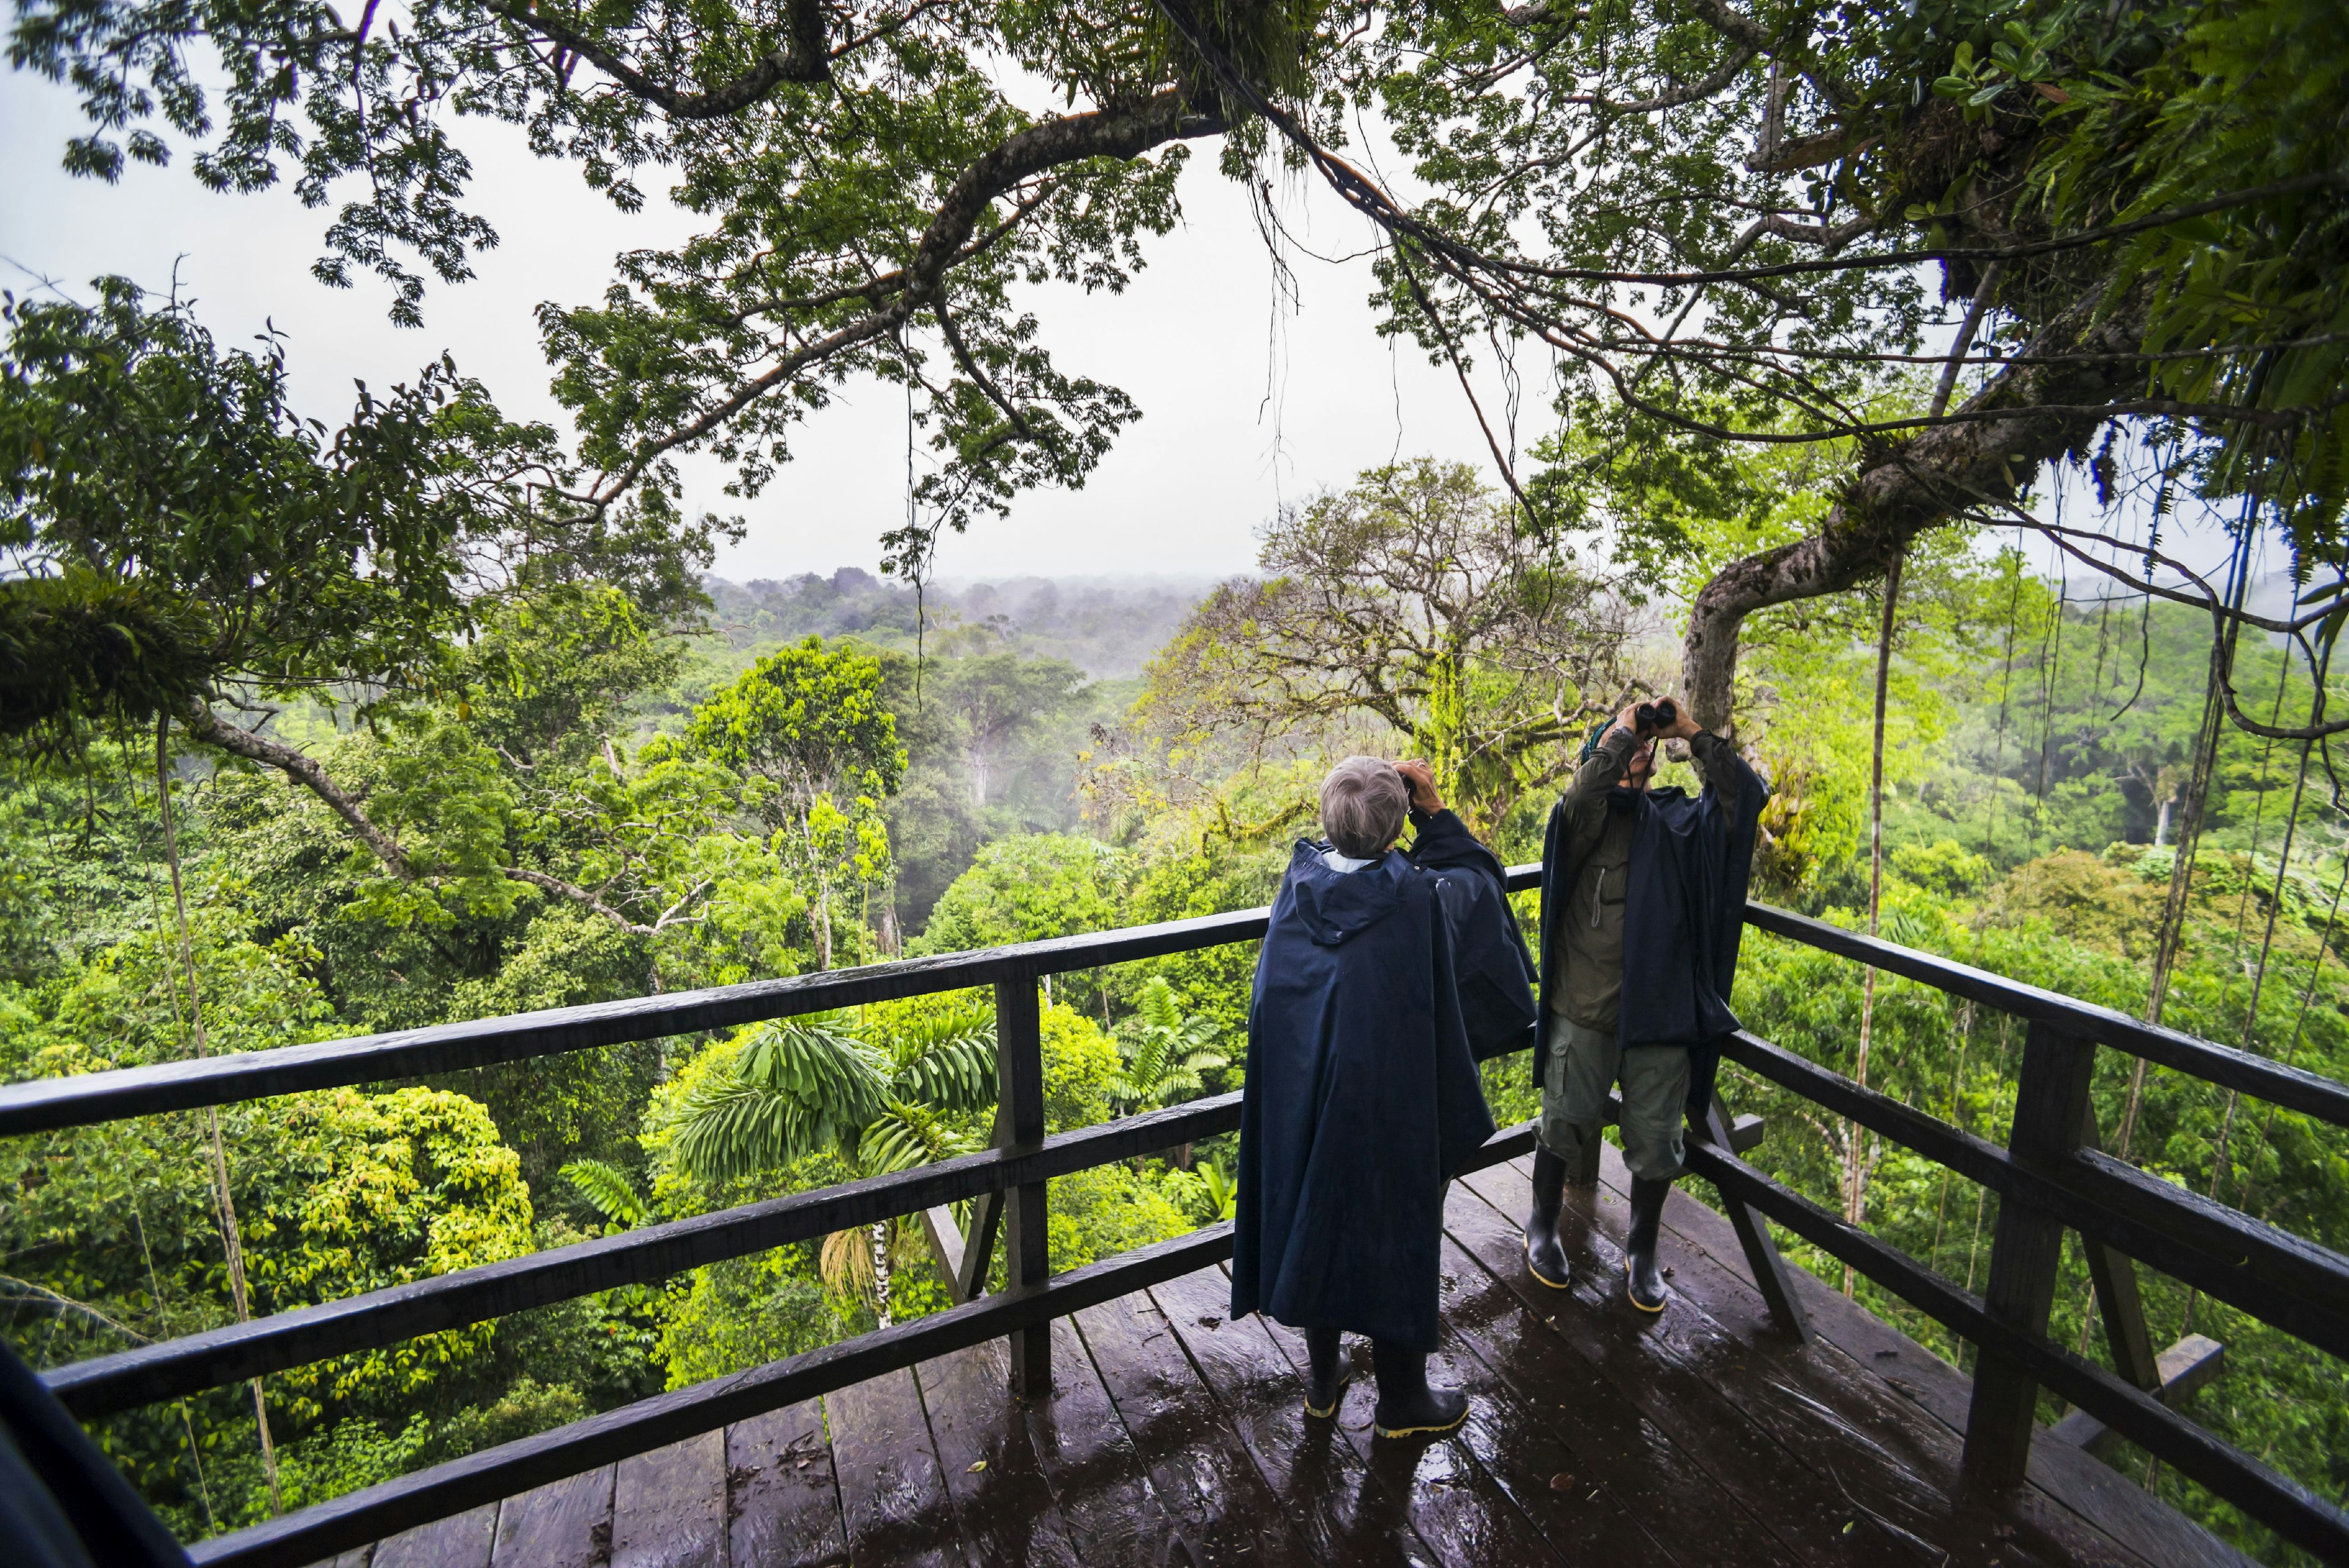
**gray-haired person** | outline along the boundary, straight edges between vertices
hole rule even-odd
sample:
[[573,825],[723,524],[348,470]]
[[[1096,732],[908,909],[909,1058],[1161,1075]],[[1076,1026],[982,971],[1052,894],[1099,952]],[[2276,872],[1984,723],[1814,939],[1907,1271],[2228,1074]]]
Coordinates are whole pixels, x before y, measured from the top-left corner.
[[1305,1332],[1309,1346],[1308,1416],[1334,1417],[1341,1392],[1340,1333],[1370,1336],[1378,1386],[1373,1428],[1387,1438],[1449,1430],[1466,1417],[1465,1395],[1427,1386],[1424,1359],[1437,1345],[1442,1208],[1446,1179],[1493,1131],[1462,1016],[1438,878],[1395,850],[1410,802],[1404,776],[1390,762],[1354,756],[1332,770],[1320,793],[1324,841],[1298,843],[1272,909],[1252,994],[1238,1168],[1230,1312],[1235,1318],[1257,1311]]

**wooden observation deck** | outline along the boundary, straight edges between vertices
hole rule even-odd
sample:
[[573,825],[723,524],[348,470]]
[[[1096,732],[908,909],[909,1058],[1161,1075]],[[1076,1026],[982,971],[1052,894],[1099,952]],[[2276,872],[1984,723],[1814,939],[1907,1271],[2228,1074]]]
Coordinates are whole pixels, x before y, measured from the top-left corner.
[[1225,1272],[1206,1267],[1053,1322],[1053,1394],[1025,1401],[1009,1393],[1005,1342],[995,1339],[345,1552],[334,1568],[999,1568],[999,1564],[1276,1565],[1486,1568],[1520,1564],[2106,1564],[2156,1568],[2245,1560],[2086,1453],[2040,1433],[2026,1486],[1993,1503],[1955,1502],[1969,1378],[1806,1274],[1800,1281],[1815,1335],[1801,1345],[1776,1331],[1726,1220],[1676,1189],[1661,1244],[1673,1301],[1658,1320],[1631,1311],[1620,1286],[1626,1175],[1611,1147],[1597,1203],[1571,1192],[1563,1226],[1577,1268],[1572,1289],[1553,1293],[1523,1269],[1517,1224],[1529,1197],[1521,1159],[1455,1183],[1448,1204],[1444,1347],[1431,1371],[1474,1392],[1468,1427],[1436,1441],[1373,1441],[1367,1347],[1350,1344],[1356,1374],[1336,1423],[1302,1415],[1302,1338],[1261,1318],[1229,1321]]

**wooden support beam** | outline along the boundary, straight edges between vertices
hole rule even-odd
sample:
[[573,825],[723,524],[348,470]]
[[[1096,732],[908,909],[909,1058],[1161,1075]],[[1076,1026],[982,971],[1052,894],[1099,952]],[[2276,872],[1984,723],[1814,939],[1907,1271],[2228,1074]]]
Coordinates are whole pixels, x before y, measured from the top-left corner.
[[[2083,1234],[2082,1242],[2116,1375],[2140,1388],[2157,1392],[2163,1385],[2163,1376],[2152,1346],[2138,1290],[2134,1261],[2101,1239]],[[2085,1149],[2101,1149],[2101,1136],[2092,1099],[2084,1108],[2080,1146]]]
[[954,1283],[957,1301],[974,1301],[985,1293],[1004,1211],[1002,1194],[991,1191],[972,1200],[970,1224],[965,1236]]
[[[957,1282],[962,1272],[965,1241],[959,1222],[955,1218],[951,1205],[926,1209],[919,1216],[924,1233],[941,1274],[950,1283]],[[959,1302],[965,1299],[957,1293],[955,1299]]]
[[[2157,1362],[2157,1382],[2151,1390],[2165,1407],[2175,1410],[2194,1392],[2216,1378],[2224,1368],[2224,1345],[2206,1336],[2195,1334],[2180,1340],[2161,1353]],[[2081,1448],[2101,1459],[2109,1459],[2122,1439],[2099,1418],[2076,1407],[2066,1413],[2050,1432],[2052,1439]]]
[[[1779,1328],[1798,1344],[1807,1342],[1812,1332],[1788,1265],[1778,1251],[1764,1217],[1727,1190],[1716,1188],[1722,1207],[1738,1238],[1755,1282]],[[1747,1116],[1732,1123],[1724,1102],[1716,1088],[1702,1125],[1695,1128],[1701,1141],[1739,1154],[1761,1140],[1761,1117]],[[1738,1142],[1740,1129],[1750,1123],[1751,1137],[1744,1145]]]
[[1741,1155],[1750,1152],[1763,1142],[1766,1132],[1764,1117],[1750,1113],[1735,1116],[1729,1124],[1728,1139],[1730,1149]]

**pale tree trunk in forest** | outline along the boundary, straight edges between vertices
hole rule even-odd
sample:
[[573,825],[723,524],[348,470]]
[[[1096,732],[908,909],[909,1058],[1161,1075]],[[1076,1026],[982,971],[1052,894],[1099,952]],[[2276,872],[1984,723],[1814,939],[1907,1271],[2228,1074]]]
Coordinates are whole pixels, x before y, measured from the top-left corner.
[[[208,1044],[176,841],[175,820],[171,803],[168,750],[169,718],[158,717],[155,771],[168,867],[174,898],[181,953],[190,1004],[191,1037],[196,1057],[208,1056]],[[222,1238],[233,1307],[239,1323],[250,1322],[251,1313],[245,1268],[217,1106],[206,1107],[216,1220]],[[250,1381],[273,1516],[284,1512],[277,1463],[262,1382],[257,1376]]]
[[829,971],[832,966],[832,936],[830,921],[830,878],[820,863],[812,834],[812,813],[803,810],[801,815],[801,826],[811,873],[816,886],[816,897],[812,923],[818,972]]

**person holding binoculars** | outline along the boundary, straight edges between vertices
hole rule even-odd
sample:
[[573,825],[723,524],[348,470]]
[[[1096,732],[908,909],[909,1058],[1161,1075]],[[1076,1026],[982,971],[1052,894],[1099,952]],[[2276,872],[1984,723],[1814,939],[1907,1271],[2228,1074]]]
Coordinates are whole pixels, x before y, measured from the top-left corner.
[[[1738,1025],[1727,1008],[1755,836],[1770,787],[1726,740],[1698,726],[1684,707],[1669,698],[1630,705],[1586,742],[1577,772],[1549,816],[1544,848],[1539,967],[1541,1106],[1525,1249],[1529,1271],[1539,1282],[1563,1291],[1569,1283],[1568,1259],[1557,1231],[1566,1182],[1597,1182],[1599,1132],[1609,1091],[1620,1085],[1622,1155],[1633,1179],[1626,1255],[1627,1295],[1639,1311],[1661,1314],[1667,1301],[1655,1254],[1665,1198],[1683,1167],[1683,1107],[1702,1120],[1718,1063],[1717,1041]],[[1651,789],[1658,742],[1686,741],[1705,785],[1701,794]]]

